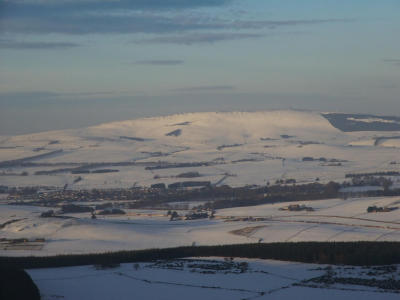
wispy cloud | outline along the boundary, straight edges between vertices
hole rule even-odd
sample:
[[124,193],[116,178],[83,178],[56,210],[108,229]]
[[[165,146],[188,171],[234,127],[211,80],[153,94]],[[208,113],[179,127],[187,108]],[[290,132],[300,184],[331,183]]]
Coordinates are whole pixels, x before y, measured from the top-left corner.
[[23,15],[14,17],[10,14],[3,13],[0,29],[4,32],[14,33],[45,34],[52,33],[76,35],[95,34],[133,34],[138,33],[153,34],[180,33],[192,31],[235,30],[243,30],[276,29],[282,27],[290,27],[342,22],[348,22],[352,20],[340,19],[324,19],[271,21],[265,20],[246,21],[240,20],[227,20],[219,18],[188,18],[181,15],[168,14],[148,13],[141,11],[132,11],[128,14],[112,14],[112,10],[103,14],[95,13],[82,14],[78,12],[71,14],[62,14],[58,16],[49,15],[31,16],[27,16]]
[[144,65],[150,65],[165,66],[169,66],[180,65],[184,64],[184,61],[182,60],[142,60],[140,61],[136,61],[135,64]]
[[79,44],[70,42],[58,42],[36,41],[21,41],[4,39],[0,39],[0,49],[12,49],[16,50],[33,49],[31,50],[38,49],[64,49],[76,47],[80,46]]
[[[24,0],[0,1],[0,33],[39,35],[57,34],[70,35],[107,34],[144,34],[144,37],[137,38],[133,43],[163,43],[187,45],[200,44],[210,44],[223,41],[261,38],[268,34],[266,30],[272,31],[280,28],[323,25],[329,23],[338,23],[355,21],[348,19],[294,19],[272,20],[250,20],[241,14],[226,18],[201,14],[197,10],[194,14],[192,9],[202,7],[224,7],[235,0],[91,0]],[[25,49],[64,49],[78,46],[77,43],[47,42],[3,42],[0,48]],[[142,64],[167,65],[176,65],[181,63],[149,61]]]
[[[197,31],[234,30],[254,30],[266,28],[273,29],[280,27],[314,25],[328,23],[347,22],[352,21],[347,19],[308,19],[278,20],[246,20],[239,16],[232,18],[211,17],[199,14],[193,15],[185,9],[189,8],[223,6],[229,4],[233,0],[101,0],[61,0],[57,1],[51,0],[27,0],[23,1],[0,1],[0,32],[31,34],[46,34],[51,33],[76,35],[93,34],[133,34],[137,33],[156,34],[171,34]],[[246,33],[235,34],[231,33],[230,37],[243,37]]]
[[265,34],[247,33],[217,33],[206,33],[186,34],[162,36],[158,36],[153,38],[143,39],[134,42],[139,43],[159,43],[180,44],[184,45],[203,44],[210,44],[221,41],[232,40],[244,39],[265,37]]
[[209,86],[200,86],[186,87],[174,89],[171,91],[182,92],[193,92],[212,91],[228,91],[233,90],[236,88],[234,86],[230,85],[211,85]]
[[272,28],[288,26],[312,25],[318,24],[335,23],[343,23],[354,22],[354,19],[342,19],[309,19],[275,20],[271,20],[241,21],[237,21],[233,22],[233,26],[238,29],[249,29],[254,28],[252,29],[263,28]]
[[187,14],[177,15],[189,8],[224,6],[233,0],[119,0],[61,0],[57,1],[51,0],[29,0],[27,1],[0,1],[0,31],[11,33],[52,33],[75,34],[106,33],[159,33],[215,27],[208,22],[204,22],[194,18],[187,18]]
[[400,59],[396,59],[390,58],[392,59],[383,59],[383,62],[397,66],[400,66]]
[[386,89],[397,89],[399,86],[397,84],[393,83],[386,83],[382,84],[376,86],[379,88]]
[[122,9],[145,10],[170,10],[204,7],[221,6],[232,2],[232,0],[149,0],[79,0],[16,0],[12,1],[2,1],[0,8],[12,11],[16,11],[28,13],[41,13],[45,14],[49,12],[60,12],[67,13],[85,10],[113,10]]
[[52,99],[71,98],[69,97],[78,98],[104,97],[107,96],[114,95],[117,93],[113,91],[101,91],[79,92],[68,92],[48,91],[42,90],[40,91],[36,90],[31,91],[20,91],[0,92],[0,100],[19,100],[32,99],[36,100],[43,99]]

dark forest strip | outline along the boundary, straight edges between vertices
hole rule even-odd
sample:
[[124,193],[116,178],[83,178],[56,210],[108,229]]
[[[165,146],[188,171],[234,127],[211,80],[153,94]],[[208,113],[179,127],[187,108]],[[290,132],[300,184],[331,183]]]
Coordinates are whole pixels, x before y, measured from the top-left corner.
[[172,248],[110,252],[106,253],[52,256],[40,257],[0,257],[0,265],[9,267],[26,269],[37,268],[47,268],[86,265],[124,263],[151,261],[163,259],[172,259],[190,257],[209,257],[213,256],[270,259],[310,263],[327,264],[364,265],[368,266],[375,265],[379,265],[396,264],[400,263],[400,242],[303,242],[295,243],[288,242],[284,243],[272,243],[244,244],[213,246],[192,246]]

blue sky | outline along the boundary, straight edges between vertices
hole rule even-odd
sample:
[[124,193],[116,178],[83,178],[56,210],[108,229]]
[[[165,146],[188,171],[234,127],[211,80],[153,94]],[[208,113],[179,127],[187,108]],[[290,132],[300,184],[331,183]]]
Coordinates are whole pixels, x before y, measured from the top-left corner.
[[12,134],[84,126],[109,121],[190,111],[217,111],[291,108],[400,115],[400,42],[398,37],[400,28],[400,2],[396,0],[301,0],[86,0],[2,0],[0,4],[0,134]]

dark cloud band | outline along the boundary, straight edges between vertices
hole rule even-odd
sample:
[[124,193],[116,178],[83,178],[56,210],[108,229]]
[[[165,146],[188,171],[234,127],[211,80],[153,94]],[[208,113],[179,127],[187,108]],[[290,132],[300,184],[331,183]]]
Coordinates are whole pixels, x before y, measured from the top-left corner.
[[143,60],[139,61],[136,61],[135,64],[144,65],[150,65],[167,66],[171,66],[184,64],[184,61],[182,60]]
[[32,49],[30,50],[39,49],[37,50],[44,49],[63,49],[72,48],[80,46],[79,44],[70,42],[56,42],[34,41],[23,41],[0,39],[0,49],[12,49],[17,50]]

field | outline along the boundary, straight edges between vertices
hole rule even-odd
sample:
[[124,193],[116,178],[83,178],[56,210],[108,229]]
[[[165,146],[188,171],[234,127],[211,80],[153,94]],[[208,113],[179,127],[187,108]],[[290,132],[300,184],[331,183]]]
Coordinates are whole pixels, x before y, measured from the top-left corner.
[[43,300],[64,299],[68,300],[83,299],[194,299],[289,299],[358,299],[397,299],[400,290],[399,281],[392,281],[400,275],[397,265],[386,267],[348,267],[306,264],[263,260],[224,259],[218,258],[200,259],[196,258],[133,264],[84,266],[52,269],[39,269],[27,270],[40,289]]
[[[398,207],[400,201],[399,197],[375,198],[330,199],[326,200],[281,203],[216,210],[214,219],[186,220],[171,221],[166,210],[126,210],[128,214],[99,216],[93,220],[90,213],[70,214],[62,218],[41,218],[40,213],[48,209],[40,207],[0,205],[0,224],[5,224],[1,231],[3,239],[12,240],[20,239],[19,248],[15,242],[12,247],[1,247],[0,253],[7,256],[46,255],[142,249],[197,245],[211,245],[262,242],[330,241],[400,241],[400,209],[387,212],[367,213],[367,207],[372,206]],[[313,211],[295,211],[281,210],[293,204],[305,205],[313,208]],[[37,240],[41,241],[39,250],[31,247]],[[181,216],[189,211],[178,211]]]

